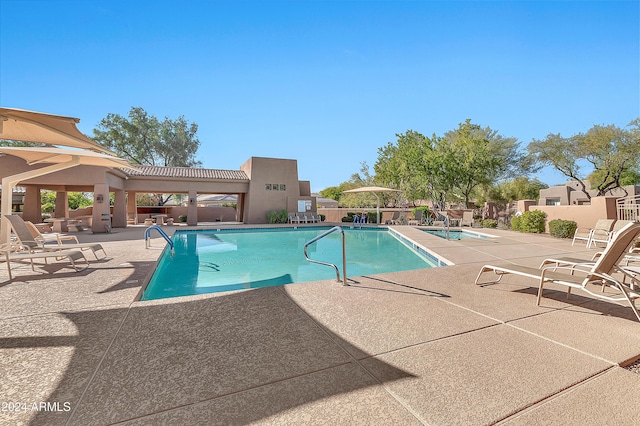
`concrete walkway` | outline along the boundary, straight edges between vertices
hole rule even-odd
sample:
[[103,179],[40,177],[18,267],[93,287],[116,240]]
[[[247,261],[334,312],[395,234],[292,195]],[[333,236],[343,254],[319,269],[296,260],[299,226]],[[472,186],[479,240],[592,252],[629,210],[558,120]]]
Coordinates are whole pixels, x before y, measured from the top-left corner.
[[144,250],[143,228],[133,227],[102,235],[79,234],[80,240],[102,242],[110,258],[92,262],[88,270],[77,273],[56,262],[32,272],[29,266],[16,266],[12,282],[0,262],[0,424],[82,425],[235,424],[257,423],[274,424],[519,424],[640,425],[640,375],[623,368],[640,356],[640,325],[629,308],[598,301],[577,292],[567,302],[565,289],[549,287],[540,306],[535,305],[536,281],[520,277],[506,276],[501,284],[474,286],[476,276],[482,264],[512,262],[537,267],[543,258],[562,254],[589,258],[595,252],[546,235],[530,235],[498,230],[485,231],[499,238],[447,241],[404,225],[396,230],[456,264],[452,266],[360,277],[347,287],[328,281],[145,302],[134,301],[165,244],[155,237],[151,249]]

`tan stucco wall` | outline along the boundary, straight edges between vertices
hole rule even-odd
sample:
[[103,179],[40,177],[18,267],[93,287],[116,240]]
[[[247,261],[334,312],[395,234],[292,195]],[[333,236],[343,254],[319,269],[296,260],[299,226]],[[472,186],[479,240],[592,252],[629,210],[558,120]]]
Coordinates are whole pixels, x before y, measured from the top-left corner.
[[559,219],[575,221],[579,227],[593,228],[598,219],[617,219],[616,204],[616,198],[612,197],[595,197],[591,199],[591,205],[576,205],[554,206],[531,206],[529,210],[539,210],[547,213],[547,227],[546,232],[548,232],[548,223],[552,220]]
[[[244,208],[244,222],[252,224],[267,223],[267,212],[274,210],[280,210],[284,208],[292,212],[297,211],[297,201],[301,199],[312,200],[312,211],[315,211],[315,198],[308,196],[301,196],[300,189],[302,185],[298,178],[297,160],[258,157],[252,157],[239,168],[251,179]],[[278,185],[278,190],[267,189],[267,185],[274,185]]]

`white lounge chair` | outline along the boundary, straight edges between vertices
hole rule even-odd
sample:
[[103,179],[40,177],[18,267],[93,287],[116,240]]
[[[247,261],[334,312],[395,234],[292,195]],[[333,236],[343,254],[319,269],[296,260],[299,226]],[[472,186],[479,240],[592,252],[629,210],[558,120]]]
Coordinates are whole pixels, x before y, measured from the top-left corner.
[[593,228],[589,228],[581,227],[577,228],[575,232],[573,237],[572,246],[575,244],[576,240],[581,240],[586,241],[587,247],[590,247],[593,235],[596,233],[596,239],[600,238],[601,234],[604,238],[608,238],[608,234],[614,224],[615,220],[611,219],[599,219]]
[[300,222],[300,217],[295,213],[288,213],[288,222],[292,224],[294,223],[294,222],[299,224]]
[[[47,263],[47,259],[54,259],[58,260],[66,258],[77,272],[86,269],[88,266],[88,262],[81,250],[71,250],[49,251],[31,252],[33,251],[15,252],[21,247],[18,245],[11,246],[5,245],[0,248],[1,259],[6,262],[8,271],[9,279],[13,279],[11,268],[11,263],[29,260],[33,271],[35,271],[33,260],[36,259],[44,259],[45,263]],[[83,268],[79,268],[76,264],[77,261],[82,261],[86,264]]]
[[[628,252],[629,247],[640,234],[640,223],[630,223],[618,232],[601,255],[594,263],[583,263],[563,266],[553,265],[540,269],[519,265],[496,266],[486,265],[482,267],[476,279],[474,284],[482,284],[499,282],[504,275],[513,274],[529,277],[539,280],[537,302],[538,306],[541,300],[543,289],[545,283],[553,283],[567,286],[567,296],[569,297],[572,288],[579,289],[599,299],[616,302],[628,302],[636,317],[640,322],[640,313],[635,305],[636,298],[640,298],[640,281],[638,275],[632,273],[620,265]],[[482,274],[491,270],[498,276],[497,280],[479,283]],[[605,293],[601,290],[606,286],[615,289],[616,293]],[[623,279],[614,278],[614,274],[621,274]],[[591,290],[592,286],[597,286],[599,290]],[[625,282],[628,277],[632,283]]]
[[24,221],[24,222],[33,238],[37,241],[44,243],[51,242],[56,242],[59,244],[63,244],[64,241],[75,241],[76,245],[80,243],[75,235],[69,235],[58,233],[48,233],[42,234],[36,226],[32,222],[28,221]]
[[98,258],[97,252],[101,250],[106,257],[106,252],[100,243],[61,244],[46,244],[33,238],[27,226],[22,218],[17,215],[5,215],[5,217],[10,223],[12,229],[20,245],[24,247],[28,247],[30,251],[34,252],[41,251],[50,251],[73,250],[73,249],[84,250],[91,249],[97,260]]
[[461,227],[466,226],[472,227],[473,225],[473,212],[471,211],[464,211],[463,214],[460,224]]

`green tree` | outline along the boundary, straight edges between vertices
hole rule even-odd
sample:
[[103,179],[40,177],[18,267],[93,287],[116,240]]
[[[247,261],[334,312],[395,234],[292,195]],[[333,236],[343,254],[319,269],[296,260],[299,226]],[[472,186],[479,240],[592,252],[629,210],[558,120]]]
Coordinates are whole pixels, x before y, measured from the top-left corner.
[[339,186],[334,186],[323,189],[319,192],[321,196],[327,198],[332,199],[336,201],[339,201],[342,194],[343,189]]
[[640,170],[640,119],[636,119],[625,128],[620,128],[614,125],[603,126],[599,125],[593,126],[588,132],[578,134],[568,138],[564,138],[559,134],[550,134],[543,140],[533,140],[528,147],[530,153],[540,164],[553,166],[557,170],[581,185],[582,190],[589,199],[591,198],[584,182],[587,175],[583,173],[580,163],[586,161],[590,166],[592,170],[588,176],[593,189],[597,190],[596,196],[603,196],[609,191],[623,186],[625,182],[634,181]]
[[197,137],[197,124],[189,123],[182,115],[174,121],[167,117],[161,122],[155,117],[148,114],[142,107],[132,107],[127,118],[117,114],[109,113],[105,118],[101,120],[94,132],[94,140],[134,164],[183,167],[195,167],[200,165],[195,156],[200,143]]
[[[119,156],[128,160],[133,164],[160,166],[187,167],[198,167],[202,164],[195,157],[200,144],[197,135],[197,123],[189,123],[182,115],[175,120],[165,117],[162,122],[154,116],[150,115],[141,107],[132,107],[127,118],[117,114],[110,113],[101,121],[93,132],[95,141],[113,151]],[[172,196],[165,197],[161,194],[156,194],[157,205],[164,205]]]
[[519,144],[516,138],[505,138],[496,131],[488,127],[483,128],[467,119],[465,123],[461,123],[457,130],[445,133],[445,139],[446,151],[450,153],[446,166],[453,181],[453,188],[464,201],[468,205],[472,192],[481,185],[488,185],[519,174],[527,174],[530,169],[530,164],[519,148]]
[[75,210],[81,208],[85,208],[89,206],[93,205],[93,198],[86,193],[80,192],[68,192],[67,196],[68,198],[68,202],[69,208]]
[[448,132],[442,137],[434,135],[430,138],[411,130],[398,135],[395,143],[389,143],[378,150],[378,159],[375,166],[376,180],[389,186],[401,189],[409,201],[429,198],[443,209],[447,199],[463,200],[468,203],[473,191],[520,172],[527,172],[530,168],[530,164],[519,150],[519,144],[515,138],[505,138],[488,127],[483,128],[467,120],[455,130]]
[[496,202],[504,205],[518,200],[533,199],[537,200],[539,197],[539,191],[549,186],[537,179],[531,179],[527,177],[519,177],[514,179],[502,182],[495,185],[486,186],[474,193],[479,203],[483,203],[486,201]]

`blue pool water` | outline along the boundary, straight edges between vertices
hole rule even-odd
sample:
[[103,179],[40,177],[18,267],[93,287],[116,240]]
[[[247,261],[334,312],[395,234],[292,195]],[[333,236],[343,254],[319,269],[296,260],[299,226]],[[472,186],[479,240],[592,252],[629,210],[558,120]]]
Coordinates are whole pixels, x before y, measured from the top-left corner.
[[[303,249],[305,243],[330,228],[325,227],[273,229],[206,231],[176,231],[173,237],[175,254],[172,258],[166,249],[161,257],[156,270],[143,295],[142,300],[150,300],[163,298],[278,285],[336,278],[335,270],[331,267],[310,263],[304,258]],[[438,261],[431,256],[412,249],[386,229],[345,229],[348,277],[433,267],[438,265]],[[341,233],[335,232],[307,247],[310,259],[337,264],[342,276],[342,250]]]
[[[471,232],[468,232],[464,230],[449,230],[449,236],[451,240],[470,239],[479,239],[488,238],[487,236]],[[432,230],[424,229],[421,231],[446,239],[446,231],[442,230]]]

